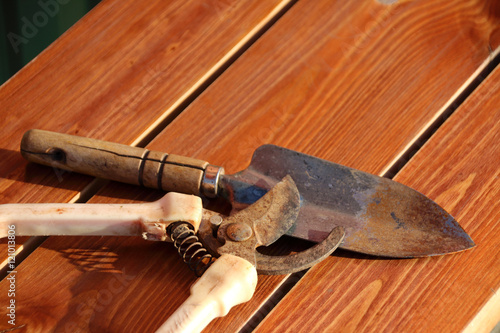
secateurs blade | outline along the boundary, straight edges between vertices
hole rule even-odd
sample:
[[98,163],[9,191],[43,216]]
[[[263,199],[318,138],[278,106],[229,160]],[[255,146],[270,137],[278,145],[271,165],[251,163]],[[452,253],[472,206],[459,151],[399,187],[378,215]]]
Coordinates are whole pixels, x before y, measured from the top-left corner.
[[[203,208],[201,198],[193,195],[170,192],[157,201],[145,203],[123,204],[81,204],[59,203],[17,204],[0,204],[0,238],[8,236],[9,230],[14,230],[16,236],[140,236],[147,240],[174,242],[183,258],[199,276],[207,264],[203,257],[186,248],[194,242],[185,239],[195,234],[212,255],[219,255],[222,248],[227,249],[230,244],[237,244],[237,249],[249,239],[255,240],[251,246],[267,246],[271,244],[293,227],[296,222],[300,207],[298,191],[292,179],[287,176],[262,198],[250,206],[228,217]],[[252,262],[262,274],[285,274],[302,270],[331,254],[338,244],[341,230],[343,235],[343,228],[332,230],[326,239],[307,250],[287,257],[288,261],[284,262],[282,257],[257,254]],[[237,250],[225,250],[237,255]],[[181,233],[190,230],[183,237]]]
[[[288,256],[271,256],[257,253],[257,247],[270,245],[287,232],[296,222],[300,206],[299,193],[291,177],[287,176],[252,205],[228,217],[203,209],[199,197],[171,192],[156,202],[139,204],[10,204],[0,205],[0,236],[6,237],[9,230],[15,230],[16,236],[92,235],[141,236],[148,240],[173,241],[184,261],[201,277],[191,288],[191,295],[156,332],[200,332],[212,319],[226,315],[233,306],[251,300],[257,284],[257,274],[286,274],[306,269],[330,255],[338,247],[344,236],[344,229],[336,226],[324,241],[307,250]],[[214,264],[212,255],[219,257]]]

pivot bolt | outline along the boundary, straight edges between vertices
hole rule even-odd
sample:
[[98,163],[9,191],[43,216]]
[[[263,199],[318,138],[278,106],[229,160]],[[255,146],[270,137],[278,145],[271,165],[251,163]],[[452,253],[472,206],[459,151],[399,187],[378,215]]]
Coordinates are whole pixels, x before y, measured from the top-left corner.
[[226,229],[226,233],[229,238],[233,241],[238,242],[240,242],[248,240],[252,235],[252,231],[251,227],[244,223],[234,223],[229,225]]

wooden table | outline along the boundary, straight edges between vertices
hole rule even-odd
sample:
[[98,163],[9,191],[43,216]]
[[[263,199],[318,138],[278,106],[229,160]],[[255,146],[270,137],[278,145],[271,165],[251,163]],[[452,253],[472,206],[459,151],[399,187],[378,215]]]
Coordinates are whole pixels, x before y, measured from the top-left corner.
[[[365,171],[394,178],[432,198],[453,215],[474,240],[478,247],[460,254],[412,260],[383,260],[340,251],[305,273],[288,276],[261,276],[254,298],[209,325],[206,332],[272,332],[460,332],[489,332],[500,319],[500,70],[497,66],[500,41],[500,3],[496,1],[340,1],[318,0],[221,1],[153,0],[149,2],[105,0],[9,81],[0,87],[0,108],[5,124],[0,134],[0,203],[49,202],[127,202],[152,201],[163,193],[115,183],[101,187],[90,177],[26,163],[19,154],[19,142],[26,129],[38,128],[102,139],[203,159],[225,167],[228,174],[246,168],[254,148],[266,143],[276,144]],[[0,283],[0,331],[18,327],[20,332],[154,332],[186,298],[195,277],[170,245],[128,237],[56,237],[32,239],[17,237],[16,270]],[[7,306],[15,299],[15,325],[10,325]],[[5,258],[9,250],[4,240],[0,252]]]

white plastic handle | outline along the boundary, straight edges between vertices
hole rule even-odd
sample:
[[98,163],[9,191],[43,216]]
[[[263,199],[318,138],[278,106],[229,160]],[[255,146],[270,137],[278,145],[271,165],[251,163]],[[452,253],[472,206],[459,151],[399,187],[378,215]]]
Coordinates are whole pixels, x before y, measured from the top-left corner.
[[17,236],[83,235],[90,235],[105,236],[109,235],[132,236],[141,235],[150,240],[166,240],[165,228],[171,223],[177,221],[185,221],[191,223],[197,232],[202,216],[202,206],[201,197],[171,192],[155,202],[135,204],[10,204],[0,205],[0,237],[6,237],[13,233]]
[[189,333],[200,332],[215,318],[225,316],[233,306],[249,301],[254,294],[257,283],[257,273],[255,267],[248,261],[239,257],[227,254],[224,254],[213,263],[209,268],[195,283],[191,288],[191,295],[157,331],[156,333]]

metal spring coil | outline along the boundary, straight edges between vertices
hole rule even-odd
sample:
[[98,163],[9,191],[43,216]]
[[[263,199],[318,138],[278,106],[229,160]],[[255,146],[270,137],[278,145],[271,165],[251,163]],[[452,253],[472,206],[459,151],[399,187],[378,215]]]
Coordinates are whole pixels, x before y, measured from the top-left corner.
[[171,228],[170,236],[174,245],[182,259],[195,274],[196,276],[200,277],[213,262],[215,260],[211,254],[205,249],[192,228],[191,224],[184,222],[179,222]]

